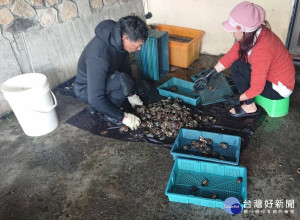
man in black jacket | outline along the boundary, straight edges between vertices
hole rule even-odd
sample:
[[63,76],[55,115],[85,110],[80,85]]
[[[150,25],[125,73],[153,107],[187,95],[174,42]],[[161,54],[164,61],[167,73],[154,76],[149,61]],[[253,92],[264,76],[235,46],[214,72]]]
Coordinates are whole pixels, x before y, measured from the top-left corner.
[[136,16],[127,16],[120,19],[116,22],[112,20],[106,20],[99,23],[95,29],[96,36],[90,41],[83,51],[78,62],[76,79],[74,85],[75,94],[79,99],[104,115],[104,119],[111,122],[121,124],[125,124],[133,130],[137,129],[140,124],[140,119],[135,115],[121,111],[119,106],[127,99],[133,108],[137,105],[144,105],[138,95],[135,94],[134,83],[130,76],[132,73],[130,61],[129,52],[134,52],[139,50],[148,37],[148,31],[145,22]]

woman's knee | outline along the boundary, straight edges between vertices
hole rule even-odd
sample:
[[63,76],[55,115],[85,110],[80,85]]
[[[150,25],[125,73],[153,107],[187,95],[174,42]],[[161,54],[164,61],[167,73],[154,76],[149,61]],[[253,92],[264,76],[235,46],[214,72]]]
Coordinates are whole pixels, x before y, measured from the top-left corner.
[[250,82],[252,69],[251,71],[251,65],[240,60],[236,60],[231,66],[231,76],[234,82],[235,81],[243,81],[251,83]]
[[232,63],[230,70],[231,70],[231,74],[232,78],[235,78],[239,76],[240,74],[240,67],[242,64],[243,63],[239,60],[236,60],[236,61]]

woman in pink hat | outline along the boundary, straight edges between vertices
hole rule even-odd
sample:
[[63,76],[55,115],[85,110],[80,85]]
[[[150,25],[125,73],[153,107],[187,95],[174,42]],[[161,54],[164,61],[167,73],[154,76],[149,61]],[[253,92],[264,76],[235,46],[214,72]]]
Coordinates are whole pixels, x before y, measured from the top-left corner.
[[[254,116],[260,113],[254,102],[254,97],[260,95],[273,100],[278,100],[290,96],[293,91],[295,83],[295,70],[292,58],[284,45],[278,37],[272,32],[268,23],[265,19],[265,12],[263,8],[258,5],[245,1],[240,3],[230,12],[229,19],[221,24],[227,32],[232,32],[236,41],[232,47],[209,72],[210,76],[222,71],[227,68],[231,67],[231,73],[232,79],[236,86],[240,95],[236,97],[229,98],[225,103],[225,107],[230,108],[229,114],[234,117],[239,117]],[[194,88],[197,90],[202,89],[201,82],[196,81]]]

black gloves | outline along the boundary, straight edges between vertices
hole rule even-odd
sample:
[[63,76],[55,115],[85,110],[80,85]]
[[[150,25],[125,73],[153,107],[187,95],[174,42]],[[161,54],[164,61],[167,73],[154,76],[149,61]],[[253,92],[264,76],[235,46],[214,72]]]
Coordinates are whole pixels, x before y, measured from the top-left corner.
[[204,76],[200,76],[195,82],[193,89],[197,92],[200,90],[203,90],[207,85],[209,81],[212,76],[218,73],[215,68],[210,68]]
[[230,97],[226,100],[224,104],[225,104],[225,108],[229,109],[230,108],[234,107],[235,106],[239,106],[240,104],[239,96],[235,97]]

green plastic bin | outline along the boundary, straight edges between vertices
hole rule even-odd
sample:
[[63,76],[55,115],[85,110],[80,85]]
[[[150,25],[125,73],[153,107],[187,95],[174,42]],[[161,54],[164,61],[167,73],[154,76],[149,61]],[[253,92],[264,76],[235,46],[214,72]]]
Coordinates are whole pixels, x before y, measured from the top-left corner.
[[264,108],[267,113],[270,117],[281,117],[287,115],[289,110],[289,104],[290,98],[288,97],[283,99],[277,100],[272,100],[264,97],[260,95],[259,95],[255,97],[255,102],[258,106],[259,105]]

